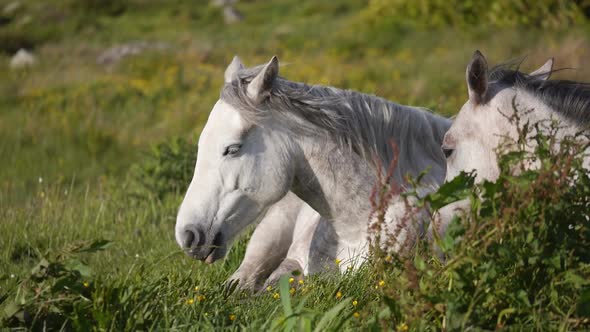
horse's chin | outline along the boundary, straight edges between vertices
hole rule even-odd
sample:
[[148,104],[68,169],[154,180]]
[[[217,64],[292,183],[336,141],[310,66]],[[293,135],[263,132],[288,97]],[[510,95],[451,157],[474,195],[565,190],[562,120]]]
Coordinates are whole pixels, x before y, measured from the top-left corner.
[[225,246],[221,246],[223,247],[218,247],[212,250],[206,257],[203,261],[203,262],[207,264],[211,264],[215,262],[224,258],[225,258],[226,252]]
[[211,254],[203,261],[207,264],[211,264],[215,262],[215,259],[213,258],[213,254]]
[[220,259],[224,257],[219,258],[215,255],[218,250],[219,249],[215,249],[205,258],[204,263],[209,264],[211,264]]

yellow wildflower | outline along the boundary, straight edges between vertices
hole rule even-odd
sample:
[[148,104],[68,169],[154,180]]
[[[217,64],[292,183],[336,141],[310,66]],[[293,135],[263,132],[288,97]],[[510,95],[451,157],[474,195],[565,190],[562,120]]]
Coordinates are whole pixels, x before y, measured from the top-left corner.
[[272,288],[271,286],[267,286],[266,290],[269,292],[273,289]]
[[384,280],[380,280],[378,284],[381,288],[382,287],[385,285],[385,281]]
[[276,292],[273,294],[273,298],[275,299],[279,299],[280,298],[280,294]]
[[304,283],[303,279],[300,279],[298,282],[299,285],[303,285]]
[[194,303],[194,299],[190,298],[192,299],[187,299],[186,302],[186,304],[191,305]]
[[341,261],[341,260],[337,258],[336,260],[335,258],[335,263],[336,265],[340,265]]
[[291,278],[290,277],[288,281],[290,284],[294,282],[296,280],[292,277]]
[[195,292],[199,290],[199,287],[197,286],[195,286],[194,289]]
[[348,266],[347,267],[347,271],[352,271],[353,267],[350,265]]
[[407,324],[405,323],[400,323],[400,324],[396,326],[396,331],[400,332],[407,331],[408,331],[409,328]]
[[89,286],[89,282],[85,282],[87,281],[83,282],[83,286],[86,288],[90,287]]
[[355,318],[359,318],[360,316],[359,312],[354,312],[353,315]]
[[289,292],[292,296],[296,291],[296,289],[294,288],[290,288]]
[[206,298],[204,295],[199,295],[198,297],[197,295],[197,300],[200,302],[204,301]]
[[353,300],[352,303],[353,306],[357,306],[358,305],[358,301],[357,300]]
[[336,298],[339,299],[342,297],[342,294],[339,290],[336,294]]
[[230,321],[234,321],[236,319],[236,315],[232,314],[230,314],[229,317]]

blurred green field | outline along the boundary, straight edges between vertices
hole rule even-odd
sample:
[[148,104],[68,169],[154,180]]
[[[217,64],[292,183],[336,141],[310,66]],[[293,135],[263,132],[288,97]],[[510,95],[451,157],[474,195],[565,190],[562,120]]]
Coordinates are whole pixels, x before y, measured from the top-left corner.
[[[204,0],[57,1],[1,1],[0,6],[0,144],[0,305],[7,315],[8,302],[27,305],[36,300],[38,310],[22,320],[31,323],[39,313],[58,330],[66,318],[65,329],[85,329],[85,324],[94,324],[99,329],[249,329],[269,328],[283,317],[282,301],[273,297],[275,290],[261,296],[237,295],[225,296],[220,285],[238,267],[247,239],[235,246],[225,261],[207,267],[182,255],[174,240],[175,213],[185,188],[178,187],[162,196],[137,187],[137,173],[154,155],[153,145],[176,140],[194,145],[210,110],[219,96],[225,67],[236,53],[248,65],[259,64],[278,54],[282,65],[280,74],[288,79],[357,90],[404,104],[423,106],[449,117],[457,112],[466,99],[464,69],[474,50],[479,49],[494,63],[526,56],[522,66],[527,71],[555,56],[557,67],[575,68],[557,73],[558,77],[584,81],[590,76],[590,28],[582,14],[571,14],[566,1],[557,10],[537,11],[525,20],[499,21],[482,13],[460,22],[437,7],[417,24],[397,21],[390,10],[404,1],[344,1],[240,0],[234,7],[244,15],[244,21],[225,25],[222,10]],[[354,275],[313,277],[293,297],[296,304],[306,297],[304,313],[316,324],[327,311],[345,299],[358,301],[344,306],[341,323],[349,329],[379,325],[380,300],[379,280],[369,267]],[[91,271],[72,282],[83,286],[85,309],[67,305],[68,298],[44,298],[54,292],[40,287],[35,294],[17,293],[19,283],[27,278],[43,256],[52,262],[65,262],[74,257]],[[97,63],[97,58],[108,48],[139,41],[159,46],[110,64]],[[22,46],[31,50],[39,60],[35,66],[16,70],[9,68],[10,57]],[[83,246],[103,238],[113,242],[98,253],[74,253],[76,245]],[[182,147],[174,156],[191,161],[197,151]],[[88,310],[92,311],[95,322],[85,322]],[[16,2],[16,9],[5,9]]]

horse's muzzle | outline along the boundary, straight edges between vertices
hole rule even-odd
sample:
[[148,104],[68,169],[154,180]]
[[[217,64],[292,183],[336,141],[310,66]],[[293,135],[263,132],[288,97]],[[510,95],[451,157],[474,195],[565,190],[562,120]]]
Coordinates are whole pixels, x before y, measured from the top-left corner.
[[209,244],[207,244],[205,233],[201,231],[193,232],[195,231],[186,230],[182,242],[185,253],[191,257],[204,262],[210,264],[224,257],[225,255],[225,249],[223,243],[223,235],[221,232],[217,232],[213,238],[213,241]]

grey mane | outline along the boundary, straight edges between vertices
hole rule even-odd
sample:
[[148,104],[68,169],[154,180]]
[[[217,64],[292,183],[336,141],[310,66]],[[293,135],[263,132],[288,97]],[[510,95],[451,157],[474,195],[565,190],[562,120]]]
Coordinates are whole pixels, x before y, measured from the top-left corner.
[[[262,68],[259,67],[240,70],[233,81],[225,85],[221,93],[221,98],[238,109],[247,120],[255,124],[260,124],[269,115],[278,116],[282,124],[296,135],[323,135],[332,139],[342,146],[373,162],[375,157],[379,159],[381,166],[387,167],[396,154],[391,144],[383,143],[391,141],[396,145],[399,155],[399,160],[396,172],[398,179],[407,173],[415,176],[430,166],[438,167],[446,163],[440,148],[443,137],[451,124],[450,120],[433,114],[423,109],[396,104],[381,98],[353,91],[289,81],[280,77],[275,80],[270,94],[261,105],[255,105],[247,95],[247,85]],[[439,183],[443,179],[433,179]]]
[[512,62],[495,66],[489,73],[489,81],[493,84],[501,86],[513,87],[525,90],[540,99],[554,110],[562,115],[567,119],[581,126],[586,127],[590,126],[590,84],[586,83],[564,80],[542,80],[534,75],[529,75],[518,70],[519,63]]

